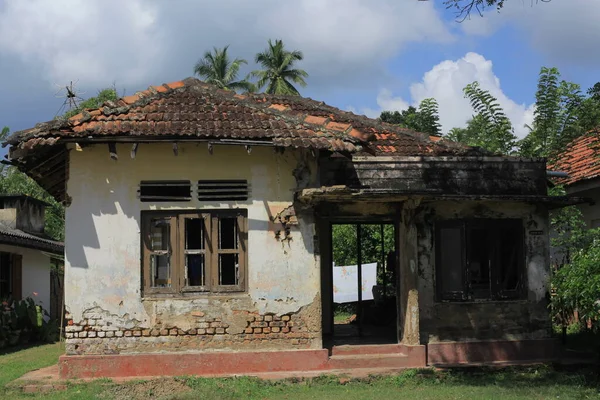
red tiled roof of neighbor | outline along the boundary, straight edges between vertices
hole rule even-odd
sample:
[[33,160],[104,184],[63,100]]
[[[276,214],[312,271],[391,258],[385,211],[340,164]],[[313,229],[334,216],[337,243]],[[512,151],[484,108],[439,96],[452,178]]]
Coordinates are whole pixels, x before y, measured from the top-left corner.
[[113,138],[162,138],[166,140],[218,140],[222,139],[255,140],[270,142],[275,146],[320,149],[331,151],[407,156],[430,155],[458,155],[483,154],[479,150],[413,131],[341,110],[311,99],[294,96],[259,94],[240,95],[232,91],[223,90],[194,78],[188,78],[182,81],[151,87],[134,95],[124,97],[115,102],[107,102],[98,109],[89,109],[68,119],[61,119],[39,124],[33,128],[13,134],[7,141],[12,147],[28,150],[40,145],[54,145],[65,139]]
[[549,169],[568,173],[569,177],[555,180],[560,184],[570,185],[578,182],[595,178],[600,176],[600,130],[596,129],[572,141],[566,148],[549,167]]

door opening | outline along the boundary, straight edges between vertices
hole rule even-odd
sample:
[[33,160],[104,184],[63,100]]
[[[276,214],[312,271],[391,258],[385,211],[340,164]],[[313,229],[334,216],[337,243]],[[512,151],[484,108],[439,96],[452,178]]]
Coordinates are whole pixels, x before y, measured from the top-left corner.
[[337,224],[331,226],[331,261],[328,285],[333,295],[323,299],[331,303],[323,306],[323,310],[329,310],[328,318],[332,319],[330,334],[324,337],[325,346],[357,344],[383,344],[398,343],[397,318],[397,307],[398,281],[395,251],[395,237],[393,224]]

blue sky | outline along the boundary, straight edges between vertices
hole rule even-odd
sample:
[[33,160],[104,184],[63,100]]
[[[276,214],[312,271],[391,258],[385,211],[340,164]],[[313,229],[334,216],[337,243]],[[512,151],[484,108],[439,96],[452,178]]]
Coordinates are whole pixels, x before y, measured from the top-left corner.
[[[581,84],[583,91],[599,80],[600,53],[595,51],[600,35],[596,25],[600,18],[600,1],[582,0],[559,0],[531,5],[529,0],[507,0],[505,9],[499,13],[490,9],[461,23],[456,22],[454,13],[445,9],[441,0],[422,2],[415,0],[257,0],[250,2],[243,0],[202,1],[118,0],[93,1],[89,0],[0,0],[0,125],[9,126],[13,131],[32,127],[35,123],[53,118],[63,102],[55,94],[59,86],[74,80],[83,98],[93,95],[100,89],[115,84],[119,91],[129,94],[146,87],[191,76],[194,62],[209,48],[229,44],[232,55],[252,60],[254,54],[264,48],[268,38],[282,38],[288,47],[304,51],[305,59],[299,66],[309,73],[308,87],[301,90],[302,94],[341,108],[375,117],[383,109],[400,110],[427,97],[435,97],[439,103],[443,130],[463,125],[472,113],[460,90],[475,79],[498,98],[520,137],[525,134],[524,123],[531,123],[538,72],[541,66],[557,66],[565,79]],[[255,67],[251,61],[244,73]]]

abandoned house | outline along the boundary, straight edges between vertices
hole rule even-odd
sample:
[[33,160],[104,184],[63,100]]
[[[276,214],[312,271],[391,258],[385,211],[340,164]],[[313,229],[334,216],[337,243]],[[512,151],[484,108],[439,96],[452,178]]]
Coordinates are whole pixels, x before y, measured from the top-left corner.
[[552,168],[564,173],[568,176],[555,179],[557,183],[563,185],[568,195],[584,197],[593,200],[593,202],[578,205],[584,220],[588,228],[600,228],[600,163],[597,161],[600,156],[600,139],[598,130],[594,130],[573,140],[557,158]]
[[54,241],[44,233],[45,225],[45,210],[47,203],[26,195],[0,195],[0,300],[10,299],[19,300],[30,296],[49,313],[52,318],[59,318],[61,305],[62,293],[51,294],[57,287],[52,282],[53,272],[51,267],[62,263],[64,247],[62,242]]
[[[67,316],[66,353],[59,361],[62,377],[133,376],[204,374],[244,374],[279,371],[315,371],[351,368],[396,368],[443,364],[553,358],[555,348],[547,306],[549,267],[548,210],[575,200],[547,196],[546,160],[495,156],[482,151],[355,115],[307,98],[261,94],[238,95],[192,79],[157,86],[66,119],[42,123],[8,138],[9,160],[66,205],[65,279]],[[378,303],[363,304],[356,335],[340,335],[333,316],[332,225],[349,223],[393,226],[395,246],[390,251],[394,279],[387,325],[378,327],[368,316],[377,314]]]

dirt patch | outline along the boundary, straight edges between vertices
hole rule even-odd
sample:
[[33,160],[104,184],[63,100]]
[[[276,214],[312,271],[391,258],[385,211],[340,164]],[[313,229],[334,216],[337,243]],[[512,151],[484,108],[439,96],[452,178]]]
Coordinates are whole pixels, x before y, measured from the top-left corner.
[[157,379],[140,382],[132,382],[111,387],[102,394],[102,398],[119,400],[140,399],[172,399],[176,398],[180,395],[193,390],[182,382],[171,378],[169,379]]

